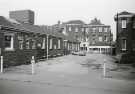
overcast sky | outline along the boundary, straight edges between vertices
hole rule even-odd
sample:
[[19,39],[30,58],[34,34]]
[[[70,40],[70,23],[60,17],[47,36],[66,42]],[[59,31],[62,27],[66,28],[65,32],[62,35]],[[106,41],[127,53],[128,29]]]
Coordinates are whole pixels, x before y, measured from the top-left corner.
[[135,13],[135,0],[0,0],[0,15],[8,17],[9,11],[15,10],[19,10],[30,9],[34,11],[35,11],[35,24],[43,25],[49,25],[56,24],[58,20],[62,21],[63,22],[70,20],[78,19],[88,23],[93,19],[96,17],[101,20],[102,23],[107,25],[111,25],[112,32],[115,34],[116,30],[114,19],[114,15],[118,12],[126,11],[133,12]]

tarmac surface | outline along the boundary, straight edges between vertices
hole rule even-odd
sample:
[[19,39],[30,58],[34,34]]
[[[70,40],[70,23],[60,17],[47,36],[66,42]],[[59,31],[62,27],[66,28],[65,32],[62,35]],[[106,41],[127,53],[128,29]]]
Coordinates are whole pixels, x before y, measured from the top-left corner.
[[[29,65],[14,66],[9,68],[4,69],[4,73],[0,73],[0,94],[135,94],[135,68],[130,65],[118,64],[114,63],[115,59],[112,57],[108,55],[98,54],[88,54],[85,56],[69,55],[50,59],[45,61],[41,61],[35,64],[35,74],[32,75],[31,70],[31,64]],[[106,74],[107,75],[103,76],[103,65],[105,61],[106,67]]]

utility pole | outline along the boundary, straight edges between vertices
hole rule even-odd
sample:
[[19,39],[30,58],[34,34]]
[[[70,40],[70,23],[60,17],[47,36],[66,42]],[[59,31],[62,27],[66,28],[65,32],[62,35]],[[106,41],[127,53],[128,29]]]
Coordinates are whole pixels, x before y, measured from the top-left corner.
[[49,35],[47,33],[47,61],[48,59],[48,37]]
[[119,31],[118,30],[119,26],[118,28],[119,21],[118,14],[117,12],[116,19],[116,50],[117,52],[118,42],[118,33]]

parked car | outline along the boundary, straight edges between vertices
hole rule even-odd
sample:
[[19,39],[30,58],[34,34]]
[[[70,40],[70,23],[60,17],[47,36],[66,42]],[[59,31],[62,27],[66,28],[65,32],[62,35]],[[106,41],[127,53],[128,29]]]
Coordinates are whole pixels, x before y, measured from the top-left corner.
[[72,52],[72,55],[77,55],[82,56],[86,56],[86,51],[79,51],[77,52]]

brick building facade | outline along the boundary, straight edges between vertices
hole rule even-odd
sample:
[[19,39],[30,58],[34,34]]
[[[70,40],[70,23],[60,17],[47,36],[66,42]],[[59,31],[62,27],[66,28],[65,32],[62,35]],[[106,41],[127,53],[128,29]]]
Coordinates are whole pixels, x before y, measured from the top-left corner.
[[123,60],[121,61],[127,63],[129,62],[133,62],[129,60],[135,60],[132,58],[135,58],[135,54],[134,56],[135,50],[135,13],[131,13],[124,11],[115,15],[114,19],[116,22],[116,29],[117,33],[116,42],[116,48],[117,52],[116,50],[117,54],[118,54],[122,56],[121,60]]
[[87,46],[87,50],[91,52],[91,51],[95,51],[101,53],[109,53],[111,50],[111,45],[113,34],[112,36],[111,30],[109,25],[105,25],[100,22],[100,19],[99,21],[96,17],[95,19],[91,20],[90,24],[88,24],[84,26],[85,32],[85,41],[86,41],[88,45]]

